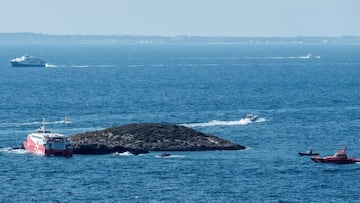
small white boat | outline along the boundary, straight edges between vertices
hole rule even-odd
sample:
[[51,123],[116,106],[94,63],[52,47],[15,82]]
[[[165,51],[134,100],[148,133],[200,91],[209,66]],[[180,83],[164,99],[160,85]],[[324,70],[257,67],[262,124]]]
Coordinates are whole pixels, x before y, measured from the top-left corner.
[[259,117],[253,114],[247,114],[245,118],[247,120],[250,122],[253,122],[257,120],[258,118]]
[[28,55],[23,55],[25,56],[18,57],[10,61],[13,68],[14,67],[45,67],[45,61],[42,59],[38,58]]
[[69,117],[67,116],[65,116],[64,119],[64,123],[71,123],[71,121]]

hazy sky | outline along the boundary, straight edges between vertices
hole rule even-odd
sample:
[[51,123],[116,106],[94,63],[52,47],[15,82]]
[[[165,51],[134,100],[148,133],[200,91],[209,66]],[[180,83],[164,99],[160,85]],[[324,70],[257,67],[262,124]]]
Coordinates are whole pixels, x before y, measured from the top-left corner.
[[159,35],[169,36],[180,35],[229,36],[327,36],[360,35],[360,0],[0,0],[0,33],[15,32],[31,32],[53,34],[112,34]]

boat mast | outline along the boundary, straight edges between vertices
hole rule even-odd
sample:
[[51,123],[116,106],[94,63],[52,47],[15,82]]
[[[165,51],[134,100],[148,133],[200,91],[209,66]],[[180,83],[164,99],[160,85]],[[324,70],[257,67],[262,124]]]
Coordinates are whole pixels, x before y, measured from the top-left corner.
[[41,126],[41,130],[44,134],[46,132],[45,125],[45,118],[43,118],[42,127]]

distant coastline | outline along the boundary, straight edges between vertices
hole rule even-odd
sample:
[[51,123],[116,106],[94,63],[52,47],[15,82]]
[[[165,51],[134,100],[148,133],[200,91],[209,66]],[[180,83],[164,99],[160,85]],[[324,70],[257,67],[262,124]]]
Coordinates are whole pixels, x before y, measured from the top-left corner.
[[287,37],[248,37],[226,36],[164,36],[120,35],[80,35],[76,34],[72,35],[56,35],[37,33],[0,33],[0,44],[108,44],[131,45],[182,45],[180,44],[189,45],[197,45],[195,44],[204,45],[229,44],[252,45],[265,45],[284,44],[305,45],[309,44],[328,45],[334,44],[335,45],[360,45],[360,36],[345,36],[333,37],[309,36]]

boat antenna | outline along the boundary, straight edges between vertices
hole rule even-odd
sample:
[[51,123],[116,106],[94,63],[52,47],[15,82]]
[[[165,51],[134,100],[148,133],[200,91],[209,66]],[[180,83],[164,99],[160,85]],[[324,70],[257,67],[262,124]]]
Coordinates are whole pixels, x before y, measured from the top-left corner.
[[45,118],[43,118],[42,126],[41,130],[42,130],[44,134],[46,131],[45,126],[46,122],[45,124]]

